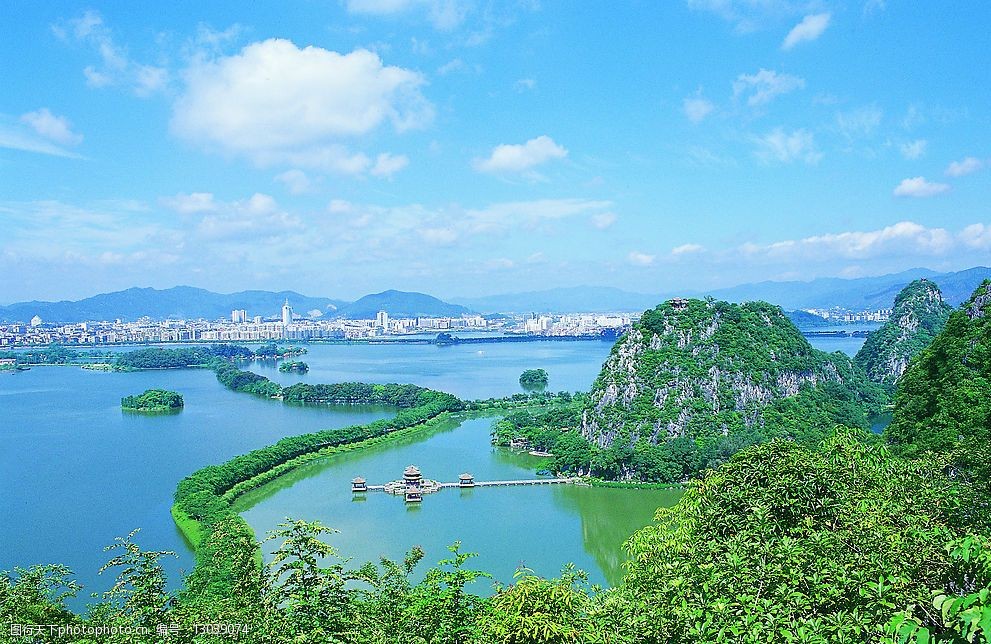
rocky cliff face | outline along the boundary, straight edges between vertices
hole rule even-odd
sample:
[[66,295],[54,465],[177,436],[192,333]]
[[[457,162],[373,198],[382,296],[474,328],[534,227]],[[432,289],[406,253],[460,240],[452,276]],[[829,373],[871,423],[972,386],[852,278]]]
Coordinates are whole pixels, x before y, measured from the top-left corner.
[[850,360],[837,354],[829,355],[812,348],[780,308],[761,302],[739,305],[709,300],[679,300],[665,303],[644,314],[639,323],[615,345],[595,383],[582,419],[582,435],[603,449],[615,444],[634,444],[643,438],[657,444],[669,438],[710,439],[724,443],[735,435],[747,435],[746,442],[756,442],[755,435],[765,435],[766,411],[778,402],[829,384],[847,393],[858,376]]
[[911,282],[896,297],[891,318],[882,327],[871,333],[855,358],[855,362],[862,367],[873,382],[892,386],[903,374],[912,358],[931,343],[942,329],[952,309],[944,300],[937,285],[933,282],[924,279]]

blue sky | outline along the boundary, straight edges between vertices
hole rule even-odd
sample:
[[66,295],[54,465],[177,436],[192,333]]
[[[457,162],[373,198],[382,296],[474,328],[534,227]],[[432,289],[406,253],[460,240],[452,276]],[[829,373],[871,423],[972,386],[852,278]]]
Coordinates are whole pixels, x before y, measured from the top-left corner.
[[82,4],[11,1],[0,7],[5,32],[0,47],[0,301],[75,298],[131,286],[193,285],[225,292],[250,288],[285,289],[345,299],[392,287],[451,297],[594,283],[647,292],[701,289],[758,280],[871,275],[911,268],[959,269],[991,261],[991,67],[990,6],[983,2],[919,3],[890,0],[666,0],[662,2],[486,2],[482,0],[341,0],[234,3],[178,2],[153,12],[128,2]]

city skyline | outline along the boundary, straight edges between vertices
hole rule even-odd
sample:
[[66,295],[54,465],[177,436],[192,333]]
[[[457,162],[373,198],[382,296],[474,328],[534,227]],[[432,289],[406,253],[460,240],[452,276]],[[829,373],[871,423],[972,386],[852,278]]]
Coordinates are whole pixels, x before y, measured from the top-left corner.
[[883,274],[916,267],[950,271],[989,263],[990,90],[979,77],[990,61],[982,28],[991,12],[984,4],[953,11],[883,2],[694,0],[638,6],[460,2],[456,0],[349,0],[295,5],[289,15],[276,3],[198,7],[152,15],[129,7],[95,3],[9,3],[2,10],[9,33],[0,46],[6,88],[0,103],[0,217],[6,228],[0,247],[0,301],[75,299],[137,285],[165,288],[183,283],[224,293],[252,288],[292,290],[348,298],[392,288],[456,298],[589,284],[649,293],[717,288],[755,281]]

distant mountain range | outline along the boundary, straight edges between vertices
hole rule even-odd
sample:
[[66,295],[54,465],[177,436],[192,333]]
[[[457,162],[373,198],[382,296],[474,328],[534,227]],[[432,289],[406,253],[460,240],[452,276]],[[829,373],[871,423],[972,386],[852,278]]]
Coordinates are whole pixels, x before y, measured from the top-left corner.
[[819,278],[809,281],[759,282],[708,291],[686,291],[651,294],[637,293],[609,287],[584,287],[562,288],[474,298],[455,298],[451,300],[481,312],[537,312],[562,313],[582,311],[591,312],[641,312],[673,297],[711,297],[732,302],[764,300],[790,310],[839,307],[857,311],[861,310],[891,308],[896,295],[914,279],[927,278],[937,283],[948,303],[955,306],[966,300],[983,279],[991,278],[991,267],[976,267],[958,272],[942,273],[922,268],[882,276],[849,279],[837,278]]
[[130,288],[123,291],[102,294],[76,301],[44,302],[35,301],[18,303],[0,307],[0,320],[26,322],[36,315],[46,322],[72,322],[90,320],[111,320],[119,318],[130,321],[145,316],[155,319],[206,319],[229,318],[233,309],[245,309],[249,316],[280,317],[282,304],[288,299],[296,312],[303,315],[312,310],[318,310],[324,315],[333,314],[347,302],[326,298],[310,297],[291,291],[272,292],[254,290],[228,294],[221,294],[194,287],[179,286],[162,290],[150,288]]
[[975,267],[964,271],[940,273],[922,267],[884,276],[851,279],[820,278],[809,281],[761,282],[703,292],[690,291],[655,294],[637,293],[611,287],[572,287],[469,298],[453,298],[450,303],[422,293],[391,290],[365,296],[354,302],[328,298],[307,296],[291,291],[274,292],[253,290],[225,295],[185,285],[168,289],[134,288],[95,296],[78,301],[44,302],[22,302],[0,307],[0,321],[26,322],[37,314],[46,322],[120,319],[133,320],[145,315],[154,319],[183,318],[227,319],[233,309],[245,309],[249,316],[278,317],[284,300],[288,300],[298,316],[373,319],[379,310],[386,310],[391,317],[456,316],[471,312],[487,313],[641,312],[675,296],[694,297],[708,296],[732,302],[764,300],[790,310],[839,307],[854,310],[891,308],[898,292],[915,279],[928,278],[939,286],[947,303],[956,306],[965,301],[982,280],[991,278],[991,267]]
[[374,319],[378,312],[384,310],[393,318],[429,316],[438,317],[457,317],[472,311],[467,308],[456,304],[451,304],[422,293],[388,290],[380,293],[367,295],[352,303],[342,307],[335,313],[336,316],[352,319]]
[[880,276],[850,279],[834,278],[819,278],[811,281],[763,282],[715,290],[703,294],[733,302],[763,300],[776,304],[787,310],[814,308],[830,308],[834,306],[854,310],[892,308],[896,295],[913,280],[927,277],[938,285],[946,301],[954,307],[968,299],[975,289],[984,279],[991,278],[991,267],[976,267],[958,272],[940,273],[928,269],[918,268],[898,273]]

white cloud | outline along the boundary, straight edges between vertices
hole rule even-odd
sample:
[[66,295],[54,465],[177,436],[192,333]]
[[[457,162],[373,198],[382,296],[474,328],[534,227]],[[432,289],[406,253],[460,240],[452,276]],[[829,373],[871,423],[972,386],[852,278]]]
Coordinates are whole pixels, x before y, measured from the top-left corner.
[[687,118],[693,123],[699,123],[707,117],[714,109],[714,104],[701,96],[686,97],[683,101],[683,110]]
[[404,155],[393,155],[389,153],[382,153],[377,156],[375,164],[370,170],[370,174],[377,176],[391,177],[395,173],[406,167],[410,160]]
[[246,199],[227,202],[216,201],[211,193],[193,193],[164,199],[163,203],[184,214],[193,216],[200,215],[194,226],[190,228],[198,239],[213,242],[227,243],[233,241],[283,238],[304,229],[303,221],[297,216],[281,209],[275,199],[268,194],[256,193]]
[[742,245],[738,250],[747,258],[783,261],[826,261],[838,259],[855,260],[873,259],[884,256],[917,255],[940,255],[949,252],[954,246],[953,236],[943,228],[928,228],[915,222],[903,221],[878,230],[868,231],[855,231],[813,236],[797,240],[786,240],[764,245],[750,243]]
[[655,260],[655,256],[634,250],[629,253],[627,258],[630,263],[636,266],[640,266],[644,267],[652,265]]
[[959,236],[960,240],[968,247],[976,249],[991,249],[991,226],[980,223],[976,223],[965,227]]
[[346,0],[346,7],[349,13],[382,16],[388,16],[401,14],[414,11],[424,12],[430,23],[437,29],[443,31],[449,31],[461,25],[470,11],[470,3],[463,0]]
[[312,182],[309,176],[303,171],[299,169],[291,169],[276,175],[275,180],[284,184],[291,194],[297,195],[309,192],[312,186]]
[[546,135],[542,135],[530,140],[523,144],[503,144],[495,147],[487,159],[475,159],[473,165],[477,171],[492,173],[515,173],[522,172],[549,161],[566,157],[568,152],[565,148],[559,145]]
[[23,114],[20,118],[21,122],[25,123],[31,127],[37,134],[62,145],[77,145],[82,142],[83,136],[72,131],[70,123],[65,117],[55,115],[46,107],[41,109]]
[[65,41],[72,41],[86,44],[96,52],[100,60],[100,65],[88,65],[82,70],[89,86],[99,88],[120,84],[131,86],[132,92],[141,97],[148,97],[166,88],[169,80],[169,72],[165,67],[141,64],[130,59],[125,50],[116,44],[111,31],[106,25],[98,12],[89,9],[79,17],[53,25],[52,30],[56,36]]
[[884,111],[876,105],[872,104],[836,114],[837,128],[847,139],[852,140],[859,137],[870,136],[882,121]]
[[906,197],[923,198],[935,196],[947,192],[951,187],[947,184],[927,181],[923,176],[903,179],[893,191],[894,196],[899,197]]
[[4,148],[68,158],[81,159],[83,157],[29,131],[24,126],[9,126],[0,119],[0,148]]
[[671,250],[671,253],[674,257],[698,253],[705,249],[702,245],[692,243],[688,243],[676,247]]
[[185,73],[185,89],[175,103],[171,125],[174,133],[196,144],[230,154],[243,155],[260,165],[284,164],[350,174],[364,173],[375,166],[365,154],[352,152],[341,142],[371,133],[387,122],[398,132],[425,126],[433,117],[433,108],[419,91],[425,80],[418,72],[392,66],[385,66],[377,54],[361,48],[346,55],[312,46],[301,49],[288,40],[272,39],[248,45],[235,55],[196,62]]
[[899,145],[903,156],[907,159],[912,160],[920,158],[925,154],[927,147],[927,141],[924,139],[919,139]]
[[202,192],[195,192],[187,194],[181,193],[171,197],[164,197],[160,199],[160,202],[167,207],[181,214],[190,214],[217,210],[219,206],[212,193]]
[[802,78],[761,68],[755,75],[742,74],[733,82],[734,99],[746,94],[748,106],[757,107],[767,104],[776,97],[804,87],[806,82]]
[[946,176],[958,177],[973,173],[983,168],[985,163],[976,157],[968,156],[961,160],[951,162],[945,171]]
[[816,164],[823,156],[816,147],[813,134],[805,129],[799,129],[788,132],[779,126],[763,136],[753,139],[757,146],[756,155],[765,162],[777,161],[784,163],[790,163],[797,160],[810,164]]
[[612,226],[617,219],[617,215],[612,212],[604,212],[592,216],[592,225],[599,230],[603,230]]
[[831,13],[826,13],[814,14],[805,16],[802,21],[790,30],[782,43],[781,48],[784,50],[789,50],[799,43],[813,41],[819,38],[828,27],[831,19]]

